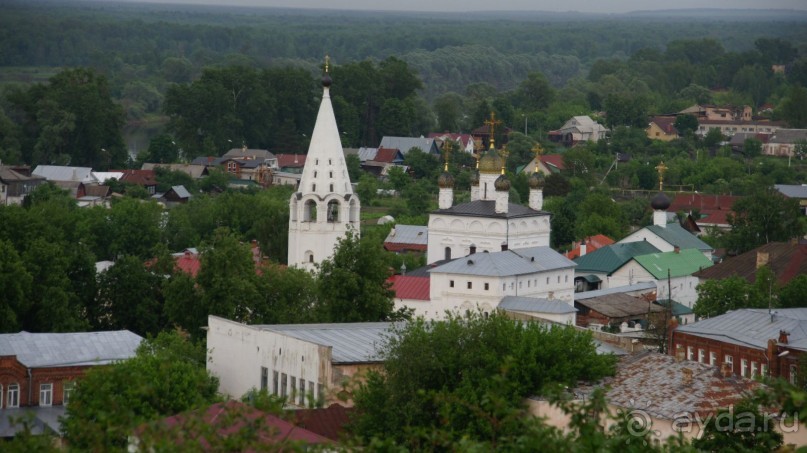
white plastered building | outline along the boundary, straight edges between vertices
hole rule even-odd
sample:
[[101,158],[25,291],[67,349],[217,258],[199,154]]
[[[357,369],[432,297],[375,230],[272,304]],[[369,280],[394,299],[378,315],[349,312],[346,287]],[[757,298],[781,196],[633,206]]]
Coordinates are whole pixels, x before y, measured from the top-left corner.
[[327,73],[323,79],[323,96],[297,192],[291,195],[290,205],[288,256],[288,265],[312,270],[318,264],[332,256],[338,241],[351,231],[358,235],[360,231],[360,201],[353,191],[346,164],[340,136],[331,102],[329,91],[331,80]]

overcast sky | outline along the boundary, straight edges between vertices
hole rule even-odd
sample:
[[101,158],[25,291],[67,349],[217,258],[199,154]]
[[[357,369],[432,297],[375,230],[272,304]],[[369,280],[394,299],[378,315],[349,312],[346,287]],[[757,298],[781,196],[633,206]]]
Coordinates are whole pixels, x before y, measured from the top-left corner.
[[[551,11],[559,12],[570,11],[601,13],[619,13],[643,10],[705,8],[750,9],[790,9],[807,10],[807,0],[676,0],[670,1],[648,0],[230,0],[225,3],[236,5],[307,8],[415,11],[506,11],[510,10]],[[224,4],[221,0],[149,0],[147,2],[199,4]]]

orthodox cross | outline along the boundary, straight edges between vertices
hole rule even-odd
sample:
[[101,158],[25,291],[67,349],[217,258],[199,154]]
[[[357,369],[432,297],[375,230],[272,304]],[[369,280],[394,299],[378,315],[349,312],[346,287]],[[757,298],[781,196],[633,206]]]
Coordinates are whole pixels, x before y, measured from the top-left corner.
[[329,55],[326,54],[325,59],[325,73],[328,73],[329,71],[329,63],[330,59]]
[[663,191],[663,180],[664,174],[668,169],[668,168],[664,163],[662,160],[659,165],[654,168],[658,171],[659,177],[659,191]]
[[506,145],[503,145],[501,151],[500,149],[499,154],[501,157],[502,165],[501,170],[501,174],[504,175],[505,173],[506,160],[510,153],[507,149]]
[[444,168],[444,171],[448,171],[448,167],[450,156],[453,150],[454,146],[453,142],[449,140],[447,140],[443,145]]
[[489,120],[485,120],[483,123],[489,127],[489,134],[491,146],[492,148],[493,146],[495,134],[495,129],[496,125],[501,124],[501,120],[495,120],[495,112],[491,110],[491,115]]
[[543,153],[543,150],[540,144],[536,143],[532,148],[531,150],[535,155],[535,165],[534,172],[537,173],[539,172],[540,157]]

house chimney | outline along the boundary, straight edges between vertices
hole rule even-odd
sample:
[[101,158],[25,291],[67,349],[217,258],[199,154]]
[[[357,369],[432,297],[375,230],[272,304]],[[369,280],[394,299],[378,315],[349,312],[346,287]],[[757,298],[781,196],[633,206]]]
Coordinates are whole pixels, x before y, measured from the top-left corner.
[[733,364],[725,362],[721,364],[721,374],[724,378],[728,378],[732,376],[733,374]]
[[769,253],[767,252],[759,251],[757,252],[756,263],[756,269],[758,269],[768,264],[769,262]]
[[692,382],[693,376],[693,370],[689,368],[683,368],[682,371],[682,382],[683,386],[690,386]]
[[784,330],[780,330],[779,332],[778,343],[783,344],[788,344],[788,342],[789,332],[788,332]]
[[503,241],[501,245],[501,250],[503,251],[507,251],[508,249],[508,245],[506,241]]
[[587,251],[587,244],[585,239],[583,239],[580,245],[580,251],[579,256],[583,256],[586,255]]
[[477,249],[476,245],[474,244],[472,244],[470,245],[469,254],[471,254],[471,255],[476,253]]

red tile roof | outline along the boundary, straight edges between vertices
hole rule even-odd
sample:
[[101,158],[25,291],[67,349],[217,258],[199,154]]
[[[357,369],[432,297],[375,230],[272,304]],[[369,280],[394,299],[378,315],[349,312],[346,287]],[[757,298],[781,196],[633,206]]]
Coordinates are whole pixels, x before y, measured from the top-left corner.
[[[586,253],[590,253],[602,247],[613,244],[616,242],[609,237],[599,234],[591,237],[585,238],[586,246]],[[580,245],[577,246],[568,252],[565,253],[565,256],[570,259],[574,259],[580,256]]]
[[427,251],[428,245],[426,244],[414,244],[398,243],[384,242],[384,248],[388,251],[394,252],[413,251]]
[[540,161],[546,165],[551,165],[561,170],[565,169],[565,165],[563,160],[563,156],[559,154],[554,154],[550,155],[544,155],[540,156]]
[[127,169],[125,170],[112,170],[118,172],[122,172],[123,174],[120,180],[124,182],[144,186],[153,186],[157,184],[156,177],[154,170],[147,170]]
[[184,255],[176,258],[175,263],[177,269],[195,278],[200,270],[201,264],[200,257],[198,254],[194,254],[186,251]]
[[398,149],[388,148],[378,148],[377,152],[375,156],[374,161],[379,162],[391,163],[399,157],[400,152]]
[[276,154],[275,156],[277,159],[278,167],[282,168],[287,167],[303,167],[305,163],[307,155],[305,154]]
[[401,275],[394,275],[388,279],[392,284],[391,289],[395,294],[395,298],[402,299],[422,300],[426,301],[430,300],[430,277],[417,277]]
[[727,215],[731,212],[734,203],[742,197],[736,196],[722,195],[696,194],[677,194],[669,207],[668,211],[673,212],[681,211],[688,212],[695,210],[699,211],[702,217],[695,219],[697,224],[720,225],[728,225]]
[[[202,412],[198,411],[187,412],[163,419],[159,423],[158,429],[163,428],[176,433],[176,441],[181,443],[185,439],[197,439],[193,432],[195,426],[205,425],[215,428],[217,437],[224,438],[231,435],[240,435],[247,429],[256,436],[258,444],[265,445],[272,445],[288,441],[294,441],[309,444],[332,443],[330,439],[303,428],[297,426],[274,415],[266,413],[255,408],[233,400],[222,403],[215,403]],[[198,441],[203,450],[215,449],[206,439],[200,438]],[[141,426],[137,431],[141,435],[147,430],[147,426]],[[170,430],[176,427],[179,431]]]

